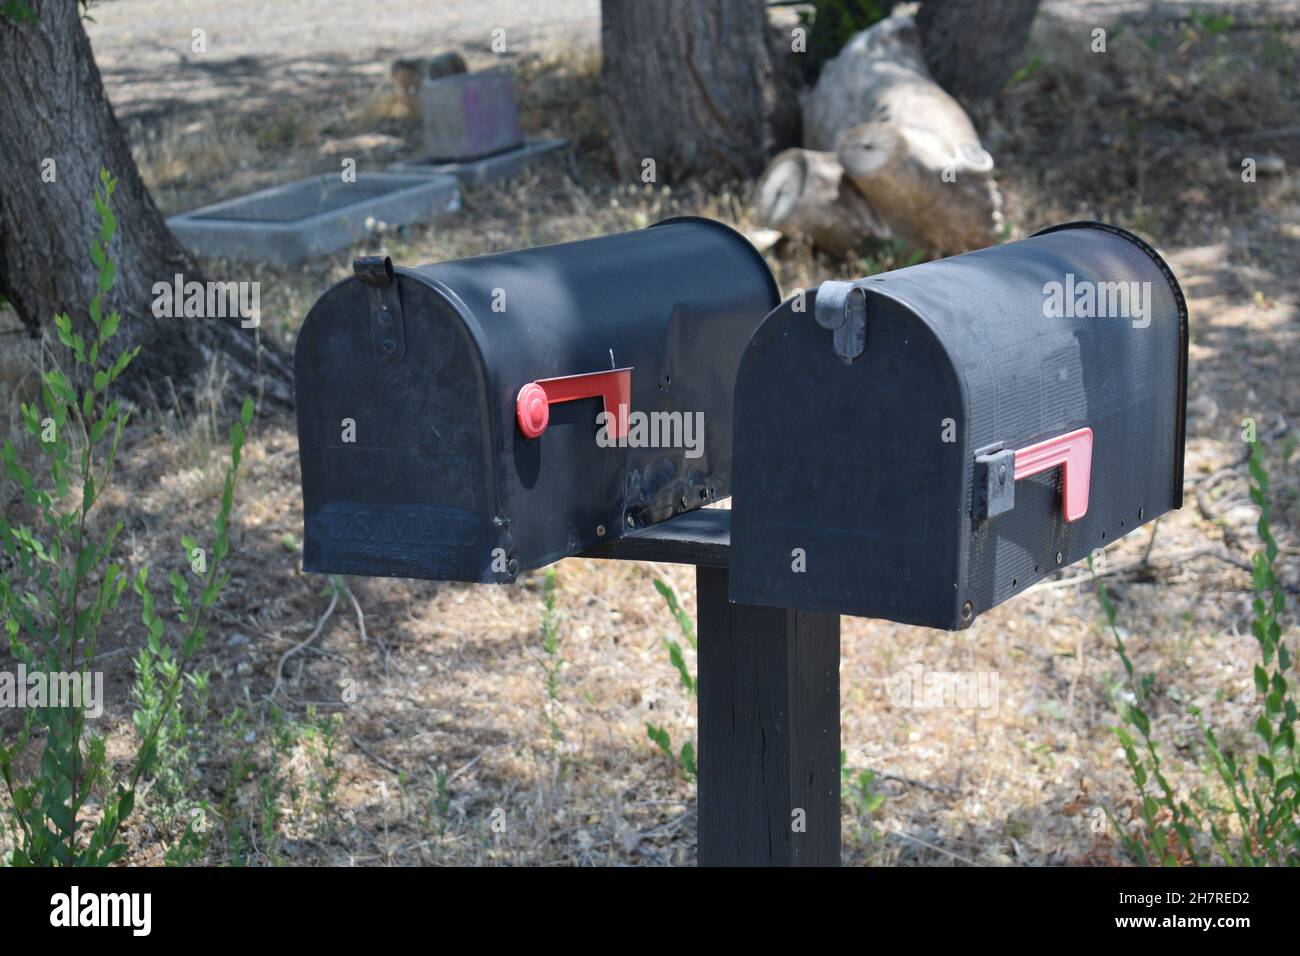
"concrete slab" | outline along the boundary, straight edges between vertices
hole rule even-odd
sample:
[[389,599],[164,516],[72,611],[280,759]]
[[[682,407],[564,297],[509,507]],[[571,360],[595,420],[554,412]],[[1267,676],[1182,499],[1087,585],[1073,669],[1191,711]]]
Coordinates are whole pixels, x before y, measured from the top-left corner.
[[198,255],[291,265],[314,256],[327,254],[349,246],[374,231],[378,224],[398,226],[424,222],[460,208],[460,184],[455,176],[384,172],[358,174],[355,182],[344,182],[336,172],[320,175],[201,208],[168,219],[168,225],[183,245]]
[[533,140],[520,147],[476,160],[449,163],[430,160],[400,161],[389,165],[386,170],[393,173],[455,176],[463,185],[476,185],[517,175],[529,162],[546,154],[562,149],[568,145],[568,140],[557,139],[553,140]]

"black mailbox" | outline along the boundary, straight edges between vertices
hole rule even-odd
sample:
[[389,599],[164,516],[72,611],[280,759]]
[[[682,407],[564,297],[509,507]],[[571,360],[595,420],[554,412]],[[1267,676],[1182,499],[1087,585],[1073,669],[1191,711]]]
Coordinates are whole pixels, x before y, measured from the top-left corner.
[[294,360],[304,508],[304,569],[312,572],[497,582],[730,495],[734,383],[740,357],[754,329],[781,300],[766,262],[743,237],[722,223],[681,217],[636,232],[396,271],[387,259],[358,259],[355,275],[334,286],[314,305],[299,334]]
[[1186,302],[1168,266],[1150,246],[1129,232],[1096,223],[1069,223],[1020,241],[849,283],[832,281],[780,305],[756,331],[737,374],[731,592],[732,601],[852,614],[951,629],[966,627],[981,612],[1170,509],[1181,507],[1188,339]]

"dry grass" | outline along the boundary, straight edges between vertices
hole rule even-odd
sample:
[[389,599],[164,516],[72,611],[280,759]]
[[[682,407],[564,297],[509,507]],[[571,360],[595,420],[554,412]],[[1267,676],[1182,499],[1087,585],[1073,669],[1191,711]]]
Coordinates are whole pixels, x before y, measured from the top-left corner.
[[[1007,218],[1029,230],[1047,222],[1084,215],[1123,219],[1131,227],[1160,236],[1177,235],[1184,244],[1205,240],[1225,218],[1247,215],[1260,208],[1258,192],[1241,188],[1241,157],[1288,150],[1293,168],[1298,158],[1295,138],[1273,138],[1274,131],[1293,124],[1297,111],[1297,38],[1294,26],[1286,27],[1279,10],[1277,24],[1214,34],[1188,21],[1134,19],[1116,24],[1039,19],[1030,43],[1028,75],[1012,84],[996,104],[996,115],[981,117],[987,145],[1015,181]],[[1090,31],[1096,24],[1108,29],[1106,53],[1091,52]]]
[[[291,421],[260,422],[249,444],[235,523],[233,574],[198,666],[212,673],[215,713],[244,708],[247,721],[224,733],[214,717],[199,790],[246,835],[238,855],[219,827],[208,862],[412,864],[682,864],[694,862],[694,790],[645,737],[645,720],[665,725],[678,743],[694,734],[694,714],[660,643],[674,627],[650,581],[663,575],[694,614],[691,569],[567,559],[558,566],[561,642],[557,741],[547,724],[539,574],[512,588],[346,578],[362,614],[342,595],[329,617],[327,581],[298,571],[301,518],[296,447]],[[1294,272],[1300,191],[1291,177],[1243,185],[1232,167],[1240,133],[1297,124],[1296,33],[1265,30],[1190,37],[1181,25],[1131,27],[1115,35],[1103,69],[1078,38],[1047,21],[1033,35],[1040,64],[984,118],[1017,236],[1061,218],[1101,218],[1148,230],[1170,256],[1189,296],[1193,322],[1186,507],[1108,548],[1109,576],[1135,667],[1157,676],[1149,712],[1172,775],[1184,787],[1198,778],[1192,703],[1231,741],[1249,733],[1253,638],[1249,637],[1249,576],[1238,567],[1256,541],[1242,470],[1220,471],[1240,457],[1240,419],[1254,416],[1265,435],[1294,435],[1300,287]],[[1098,814],[1103,801],[1127,819],[1134,793],[1112,733],[1124,678],[1088,583],[1071,570],[992,611],[960,635],[846,617],[842,638],[843,740],[850,767],[874,769],[887,802],[871,817],[844,803],[845,863],[1089,864],[1127,862]],[[703,214],[749,228],[748,193],[632,188],[614,181],[599,106],[597,57],[569,53],[519,62],[524,113],[530,131],[569,136],[578,148],[509,183],[469,191],[463,212],[432,227],[372,238],[364,247],[412,264],[637,228],[670,214]],[[350,142],[366,162],[381,162],[394,143],[415,141],[412,121],[391,110],[373,84],[301,121],[245,117],[165,130],[138,148],[151,185],[168,211],[332,166],[329,143]],[[149,409],[127,439],[120,482],[100,520],[123,518],[125,559],[156,563],[155,574],[181,566],[180,533],[201,529],[213,509],[220,470],[219,368],[195,406]],[[318,293],[347,272],[352,251],[289,270],[206,263],[212,276],[261,280],[264,322],[286,344]],[[888,678],[918,664],[926,671],[995,671],[999,684],[997,713],[903,707],[885,691]],[[280,750],[271,746],[277,710],[305,725],[309,706],[342,716],[337,830],[325,835],[308,784],[323,775],[318,755],[300,733]],[[1292,438],[1277,438],[1270,452],[1285,582],[1297,587],[1300,500]],[[784,289],[894,266],[892,256],[841,264],[789,247],[770,261]],[[109,658],[112,709],[100,724],[123,755],[131,739],[126,692],[129,653]],[[132,834],[137,862],[159,862],[172,837],[150,825],[148,800]],[[104,651],[134,647],[143,639],[135,607],[124,608],[106,631]],[[262,839],[263,784],[278,777],[297,785],[274,798],[276,847]],[[286,661],[284,693],[267,701],[283,654],[319,629],[319,637]],[[23,379],[28,359],[5,349],[3,388]],[[1266,139],[1267,147],[1299,162],[1294,140]],[[244,749],[253,765],[228,779]]]

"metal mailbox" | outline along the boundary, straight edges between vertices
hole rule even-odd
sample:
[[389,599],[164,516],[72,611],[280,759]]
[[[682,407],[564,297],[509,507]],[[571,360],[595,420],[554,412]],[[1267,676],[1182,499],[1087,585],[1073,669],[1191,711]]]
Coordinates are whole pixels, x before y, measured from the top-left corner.
[[1150,246],[1127,231],[1095,223],[1068,223],[1019,241],[852,282],[827,282],[780,305],[756,331],[739,369],[736,391],[731,600],[865,616],[949,629],[965,628],[980,613],[1168,510],[1182,506],[1188,311],[1171,270]]
[[731,494],[733,390],[739,359],[754,329],[780,300],[775,281],[761,256],[735,230],[710,220],[679,217],[633,233],[398,270],[386,259],[358,259],[355,274],[324,293],[305,320],[296,344],[295,377],[304,506],[305,571],[496,583]]

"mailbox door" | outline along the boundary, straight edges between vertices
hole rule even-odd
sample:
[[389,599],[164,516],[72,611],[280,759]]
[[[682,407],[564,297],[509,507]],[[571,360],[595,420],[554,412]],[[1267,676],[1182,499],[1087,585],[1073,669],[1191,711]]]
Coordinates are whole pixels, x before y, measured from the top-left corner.
[[958,615],[957,589],[960,543],[955,533],[964,503],[963,443],[943,441],[946,417],[956,417],[947,433],[959,436],[965,426],[961,384],[939,340],[902,305],[873,294],[868,300],[869,328],[866,349],[853,363],[845,363],[833,349],[831,333],[816,323],[817,291],[779,306],[754,335],[737,379],[736,468],[733,497],[731,598],[738,602],[873,616],[909,623],[945,625]]
[[498,511],[498,481],[489,448],[488,376],[472,332],[438,293],[413,277],[397,273],[393,300],[402,303],[403,350],[397,362],[375,347],[372,297],[361,281],[345,280],[325,295],[299,334],[295,360],[296,397],[304,506],[304,571],[434,579],[490,580],[491,552],[501,532],[491,519]]

